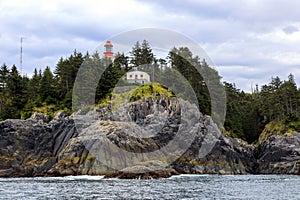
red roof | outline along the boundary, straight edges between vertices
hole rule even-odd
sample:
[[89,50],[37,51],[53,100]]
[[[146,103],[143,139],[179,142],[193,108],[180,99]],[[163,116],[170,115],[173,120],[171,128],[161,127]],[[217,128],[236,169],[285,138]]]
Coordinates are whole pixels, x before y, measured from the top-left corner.
[[113,46],[111,42],[111,41],[108,40],[108,42],[107,40],[104,46],[104,47],[109,46]]

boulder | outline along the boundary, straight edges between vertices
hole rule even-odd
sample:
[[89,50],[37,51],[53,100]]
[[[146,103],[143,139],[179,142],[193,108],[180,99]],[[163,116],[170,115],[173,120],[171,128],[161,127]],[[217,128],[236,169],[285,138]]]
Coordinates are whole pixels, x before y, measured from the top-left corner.
[[42,113],[34,112],[29,119],[29,120],[33,120],[37,121],[41,123],[48,123],[50,121],[50,117],[49,116]]
[[54,118],[52,119],[56,120],[60,120],[65,118],[67,114],[65,114],[67,113],[63,111],[59,111],[54,114]]

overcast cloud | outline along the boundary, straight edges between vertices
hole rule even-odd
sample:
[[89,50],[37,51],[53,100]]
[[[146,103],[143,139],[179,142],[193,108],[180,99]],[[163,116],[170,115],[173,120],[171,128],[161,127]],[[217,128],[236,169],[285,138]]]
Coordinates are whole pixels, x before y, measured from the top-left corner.
[[300,1],[260,0],[220,1],[216,0],[204,1],[188,0],[184,1],[176,0],[172,1],[154,0],[149,1],[125,0],[119,1],[115,0],[103,1],[94,0],[84,1],[77,0],[63,1],[58,0],[44,1],[0,0],[0,64],[6,63],[9,67],[13,64],[19,66],[20,48],[20,37],[25,37],[23,44],[23,73],[31,74],[34,68],[44,68],[49,65],[53,70],[60,56],[67,57],[76,49],[81,53],[91,52],[107,39],[122,32],[140,28],[164,28],[176,31],[189,37],[200,45],[211,58],[222,77],[224,81],[233,82],[240,88],[246,91],[251,91],[251,85],[257,84],[261,85],[269,82],[271,77],[278,76],[285,80],[289,73],[293,73],[299,86],[300,81]]

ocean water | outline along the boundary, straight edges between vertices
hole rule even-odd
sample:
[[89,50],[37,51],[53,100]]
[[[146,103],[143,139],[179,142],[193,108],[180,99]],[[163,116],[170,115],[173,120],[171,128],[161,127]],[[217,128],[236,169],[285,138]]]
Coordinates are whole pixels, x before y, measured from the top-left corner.
[[167,179],[149,180],[132,180],[104,179],[100,176],[77,176],[42,178],[0,178],[0,199],[94,199],[202,199],[265,199],[300,199],[300,176],[286,175],[179,175]]

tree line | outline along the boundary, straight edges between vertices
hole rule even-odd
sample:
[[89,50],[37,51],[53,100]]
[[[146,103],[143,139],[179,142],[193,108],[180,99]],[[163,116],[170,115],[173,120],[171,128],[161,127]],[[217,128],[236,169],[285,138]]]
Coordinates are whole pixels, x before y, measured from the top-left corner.
[[[227,108],[224,129],[233,136],[240,138],[251,143],[257,140],[265,125],[270,122],[276,120],[284,121],[288,123],[292,121],[299,121],[300,107],[300,92],[291,73],[286,80],[281,81],[279,77],[272,78],[270,83],[259,88],[257,86],[254,92],[250,94],[244,92],[237,88],[234,84],[225,82],[221,84],[221,78],[216,70],[210,67],[205,60],[193,55],[191,51],[186,47],[172,48],[166,58],[156,58],[149,43],[145,40],[137,43],[133,46],[129,56],[122,53],[117,53],[113,61],[108,58],[104,58],[96,52],[91,55],[89,53],[83,54],[75,50],[68,58],[60,57],[53,72],[48,66],[43,70],[34,69],[32,77],[22,76],[15,65],[9,68],[7,65],[3,64],[0,69],[0,120],[12,118],[29,118],[33,112],[44,112],[53,117],[55,111],[62,110],[71,115],[72,109],[72,100],[74,103],[73,89],[77,73],[82,68],[86,66],[94,66],[82,72],[84,72],[82,81],[94,79],[95,70],[102,70],[102,75],[100,80],[95,79],[98,83],[95,92],[95,103],[99,102],[104,99],[111,98],[111,94],[116,84],[128,84],[122,77],[130,70],[134,67],[149,73],[152,81],[156,82],[167,83],[170,90],[179,90],[182,97],[187,97],[186,91],[191,87],[195,93],[199,108],[202,113],[209,115],[213,115],[211,98],[214,94],[217,98],[222,92],[216,86],[214,90],[208,90],[209,85],[220,85],[225,87],[227,99]],[[88,96],[89,85],[85,85],[83,89]]]
[[260,88],[256,85],[254,92],[250,94],[242,91],[233,84],[224,82],[227,96],[227,113],[224,128],[229,131],[233,136],[241,138],[251,143],[256,141],[266,125],[271,122],[281,122],[296,131],[300,131],[300,109],[300,91],[297,87],[294,77],[291,73],[287,78],[287,80],[282,80],[277,76],[272,78],[270,83],[264,85]]

